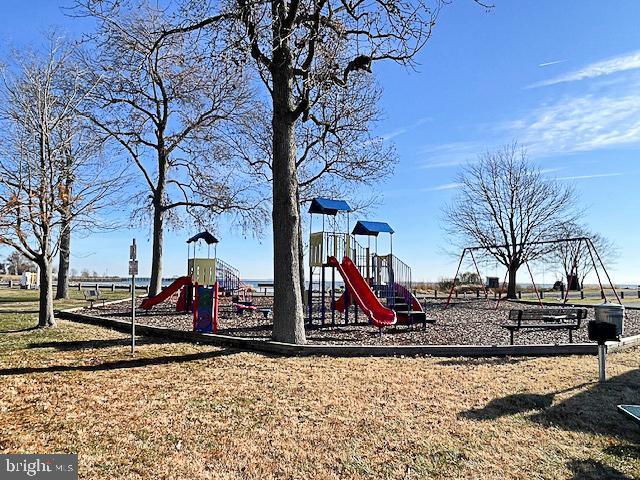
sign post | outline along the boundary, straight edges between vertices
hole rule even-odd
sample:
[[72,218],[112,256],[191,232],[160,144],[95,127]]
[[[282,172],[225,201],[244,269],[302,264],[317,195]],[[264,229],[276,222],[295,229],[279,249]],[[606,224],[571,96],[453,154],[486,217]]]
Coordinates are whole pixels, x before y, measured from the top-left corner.
[[129,273],[131,276],[131,342],[131,352],[133,355],[135,348],[135,324],[136,312],[135,289],[136,289],[135,282],[135,277],[138,273],[137,249],[135,240],[134,238],[130,248]]

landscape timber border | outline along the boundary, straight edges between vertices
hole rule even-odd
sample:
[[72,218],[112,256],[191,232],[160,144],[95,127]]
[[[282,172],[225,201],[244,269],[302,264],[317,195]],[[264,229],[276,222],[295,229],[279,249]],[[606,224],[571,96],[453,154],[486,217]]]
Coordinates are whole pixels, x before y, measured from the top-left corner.
[[[524,357],[582,355],[597,355],[598,345],[593,343],[538,344],[526,345],[353,345],[314,344],[299,345],[252,338],[178,330],[141,324],[136,324],[136,331],[138,335],[170,339],[176,341],[217,346],[274,355],[291,356],[369,357],[418,356],[443,357]],[[57,317],[61,319],[100,326],[126,333],[130,333],[131,323],[127,321],[79,313],[82,307],[57,311]],[[607,352],[614,352],[640,345],[640,335],[622,338],[619,342],[607,342]],[[118,300],[110,304],[122,302]]]

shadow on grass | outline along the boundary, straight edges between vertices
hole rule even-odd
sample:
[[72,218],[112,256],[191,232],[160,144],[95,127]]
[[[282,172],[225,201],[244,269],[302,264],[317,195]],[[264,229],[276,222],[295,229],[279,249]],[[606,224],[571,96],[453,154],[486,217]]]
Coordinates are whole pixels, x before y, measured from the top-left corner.
[[0,333],[4,334],[17,333],[21,333],[35,330],[39,329],[39,328],[36,324],[36,326],[21,328],[23,329],[9,330],[4,330],[0,331]]
[[590,459],[586,460],[574,460],[568,463],[568,467],[572,474],[571,480],[599,480],[603,479],[614,480],[632,480],[632,477],[626,475],[616,469],[595,460]]
[[636,445],[612,445],[604,448],[604,453],[621,458],[625,459],[640,460],[640,446]]
[[459,413],[462,418],[477,420],[494,420],[503,416],[510,415],[549,408],[552,405],[555,393],[546,394],[542,394],[520,393],[522,394],[515,394],[493,400],[484,407],[479,409],[474,409]]
[[567,430],[614,436],[635,443],[640,443],[640,430],[638,426],[619,413],[615,406],[619,404],[640,404],[640,370],[633,370],[618,376],[612,377],[604,383],[593,383],[591,387],[556,404],[549,408],[530,417],[531,420],[545,426],[559,427]]
[[[60,351],[66,351],[105,348],[120,346],[128,346],[131,342],[131,338],[119,338],[115,339],[99,339],[71,341],[55,341],[31,343],[26,346],[31,349],[42,348],[54,348]],[[178,343],[177,341],[170,339],[155,337],[146,337],[136,337],[136,345],[167,344]]]
[[443,360],[438,362],[438,365],[447,366],[462,366],[485,365],[510,365],[529,361],[531,359],[514,357],[495,357],[493,358],[473,358],[459,359]]
[[[459,417],[477,420],[493,420],[505,415],[532,412],[528,419],[542,425],[572,431],[618,437],[636,444],[640,442],[640,429],[616,411],[616,404],[640,404],[640,370],[634,370],[615,377],[603,383],[589,383],[547,394],[536,394],[532,393],[516,394],[492,400],[485,407],[460,413]],[[556,395],[585,387],[589,387],[553,405]]]
[[235,350],[227,349],[226,350],[180,355],[171,355],[159,357],[143,358],[135,358],[91,365],[55,365],[43,367],[25,367],[0,369],[0,376],[21,375],[36,373],[84,372],[108,371],[111,370],[136,368],[150,366],[189,362],[214,358],[230,355],[237,353]]

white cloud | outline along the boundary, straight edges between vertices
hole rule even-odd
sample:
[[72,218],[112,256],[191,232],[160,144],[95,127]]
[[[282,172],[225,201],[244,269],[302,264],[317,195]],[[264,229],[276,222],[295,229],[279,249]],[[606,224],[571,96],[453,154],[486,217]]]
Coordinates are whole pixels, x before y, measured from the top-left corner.
[[550,66],[566,62],[566,60],[554,60],[556,61],[551,61],[538,64],[538,67],[543,67]]
[[558,180],[574,180],[591,179],[595,178],[614,177],[623,175],[619,172],[613,172],[609,173],[591,174],[586,175],[582,175],[562,177],[558,177]]
[[487,142],[478,142],[471,141],[467,142],[453,142],[436,145],[428,145],[423,147],[419,150],[419,154],[423,161],[419,167],[423,169],[444,168],[462,165],[476,160],[479,153],[486,151],[488,147]]
[[423,192],[438,191],[440,191],[454,189],[460,188],[463,184],[462,183],[452,182],[453,183],[448,183],[427,188],[422,189]]
[[540,169],[539,172],[539,173],[543,174],[547,174],[557,172],[565,169],[567,167],[553,167],[551,168]]
[[383,141],[387,141],[406,133],[411,130],[420,126],[428,122],[432,121],[432,117],[423,117],[410,124],[398,128],[389,132],[380,135]]
[[[556,77],[529,85],[527,88],[534,88],[587,79],[608,75],[619,72],[631,70],[640,68],[640,51],[633,52],[593,63],[582,68]],[[540,66],[546,65],[542,63]]]
[[508,138],[518,138],[532,156],[546,156],[561,153],[572,153],[640,144],[640,93],[632,93],[616,97],[599,97],[591,95],[565,98],[553,104],[533,110],[521,119],[502,125],[503,135]]

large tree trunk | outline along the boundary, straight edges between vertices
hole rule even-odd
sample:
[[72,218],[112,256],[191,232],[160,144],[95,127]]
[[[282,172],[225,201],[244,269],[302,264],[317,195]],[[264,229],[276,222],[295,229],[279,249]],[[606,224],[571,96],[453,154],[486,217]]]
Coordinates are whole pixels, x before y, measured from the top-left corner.
[[38,327],[52,327],[56,326],[56,321],[54,317],[53,308],[52,270],[52,262],[45,257],[38,259],[37,263],[39,268],[39,279],[40,283],[39,290],[39,318]]
[[273,210],[272,215],[274,250],[274,306],[273,339],[277,341],[301,344],[305,343],[304,319],[300,280],[300,221],[297,201],[298,183],[296,163],[295,122],[292,116],[291,68],[285,57],[274,61],[273,78],[273,115],[272,119],[273,135]]
[[149,288],[149,297],[152,297],[158,294],[162,289],[162,266],[163,244],[164,211],[160,200],[158,201],[154,198],[153,215],[153,233],[151,274]]
[[64,299],[68,298],[69,282],[70,256],[71,228],[70,224],[71,220],[67,212],[65,212],[62,225],[61,226],[60,245],[58,271],[56,291],[55,299]]
[[512,263],[508,268],[508,279],[507,294],[507,298],[512,299],[517,299],[516,284],[516,278],[518,267],[517,265]]

